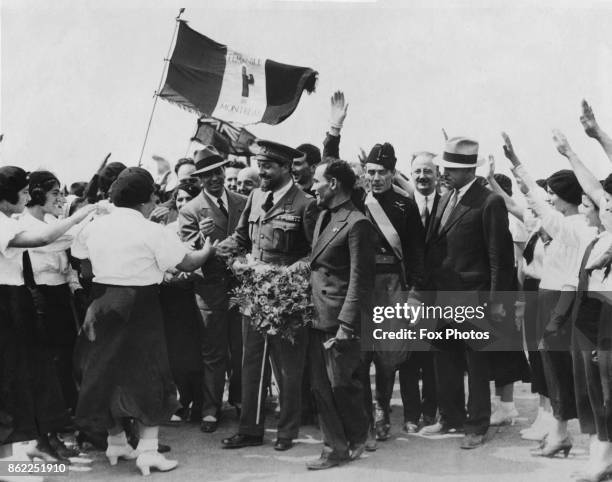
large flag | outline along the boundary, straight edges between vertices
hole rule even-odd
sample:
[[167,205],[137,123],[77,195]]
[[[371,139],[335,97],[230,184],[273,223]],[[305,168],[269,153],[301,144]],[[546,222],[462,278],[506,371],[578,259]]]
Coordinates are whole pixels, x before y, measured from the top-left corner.
[[309,68],[278,63],[268,59],[241,54],[191,29],[184,21],[180,21],[177,39],[173,54],[170,60],[165,83],[159,95],[166,100],[199,114],[244,124],[263,122],[269,124],[278,124],[291,115],[297,106],[303,90],[310,92],[314,91],[317,72]]

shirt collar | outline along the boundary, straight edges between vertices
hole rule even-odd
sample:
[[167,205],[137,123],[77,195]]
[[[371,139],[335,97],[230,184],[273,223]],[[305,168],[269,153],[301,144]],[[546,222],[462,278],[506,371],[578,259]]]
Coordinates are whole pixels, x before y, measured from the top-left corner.
[[221,196],[215,196],[205,189],[204,191],[209,198],[211,198],[218,206],[218,202],[217,199],[220,198],[223,202],[225,208],[227,209],[228,207],[228,199],[227,194],[225,188],[222,191]]
[[117,216],[121,216],[132,217],[141,219],[145,219],[143,215],[140,211],[130,208],[122,207],[118,207],[116,206],[110,214],[113,214]]
[[273,201],[275,205],[289,190],[290,190],[294,183],[294,181],[292,180],[289,182],[279,190],[273,191]]
[[417,190],[415,188],[414,193],[415,200],[419,206],[423,206],[426,202],[428,203],[433,200],[433,199],[435,195],[435,191],[426,196],[422,194]]
[[469,189],[476,181],[477,180],[475,177],[474,179],[460,188],[458,190],[458,194],[457,192],[458,197],[457,201],[459,201],[465,194]]

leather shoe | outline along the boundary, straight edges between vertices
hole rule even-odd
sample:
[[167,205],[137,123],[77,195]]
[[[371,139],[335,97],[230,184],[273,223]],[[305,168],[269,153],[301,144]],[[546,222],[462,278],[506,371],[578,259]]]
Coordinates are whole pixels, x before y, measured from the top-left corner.
[[323,470],[339,466],[349,461],[350,460],[348,456],[340,457],[338,455],[331,453],[322,453],[319,459],[305,463],[308,470]]
[[238,433],[229,438],[224,439],[222,440],[223,448],[232,449],[253,446],[259,446],[263,444],[263,436],[254,436],[242,434]]
[[203,420],[201,423],[200,428],[202,432],[207,433],[212,433],[216,431],[218,426],[218,422],[216,421],[209,421]]
[[484,436],[475,434],[466,434],[464,437],[460,446],[463,449],[473,449],[483,445],[484,443]]
[[386,441],[389,437],[390,425],[383,422],[380,422],[376,424],[376,440],[379,441]]
[[284,438],[278,438],[275,443],[274,445],[274,449],[278,451],[285,451],[290,449],[294,446],[293,445],[292,439]]
[[441,422],[437,422],[437,423],[430,425],[422,427],[419,433],[422,435],[436,435],[455,434],[462,433],[464,429],[460,428],[451,427]]

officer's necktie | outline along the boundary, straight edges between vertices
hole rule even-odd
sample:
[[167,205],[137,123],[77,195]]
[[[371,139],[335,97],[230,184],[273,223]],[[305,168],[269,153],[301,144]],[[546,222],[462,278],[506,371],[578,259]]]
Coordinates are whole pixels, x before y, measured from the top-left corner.
[[228,217],[228,212],[225,206],[221,197],[220,196],[217,200],[219,207],[220,211],[226,216],[224,217]]
[[458,192],[455,188],[447,204],[443,213],[439,228],[439,230],[442,230],[449,218],[457,203],[458,197]]
[[264,211],[265,212],[269,211],[272,207],[274,203],[273,202],[273,193],[271,192],[270,191],[263,205],[262,204],[262,208]]

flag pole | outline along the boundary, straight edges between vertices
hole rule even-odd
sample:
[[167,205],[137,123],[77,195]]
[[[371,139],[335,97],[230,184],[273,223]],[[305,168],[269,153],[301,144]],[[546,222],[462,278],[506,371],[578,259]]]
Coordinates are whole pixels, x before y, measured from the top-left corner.
[[156,106],[163,80],[166,73],[167,66],[171,54],[171,50],[176,36],[181,15],[182,15],[186,8],[180,8],[179,12],[176,18],[175,27],[172,35],[171,40],[166,57],[164,58],[164,62],[162,72],[159,83],[157,89],[154,94],[154,99],[152,108],[151,113],[149,118],[141,151],[138,163],[139,168],[142,164],[142,159],[144,152]]

